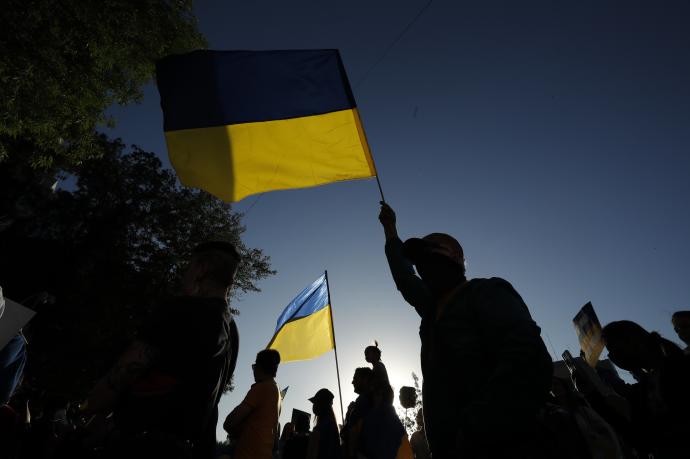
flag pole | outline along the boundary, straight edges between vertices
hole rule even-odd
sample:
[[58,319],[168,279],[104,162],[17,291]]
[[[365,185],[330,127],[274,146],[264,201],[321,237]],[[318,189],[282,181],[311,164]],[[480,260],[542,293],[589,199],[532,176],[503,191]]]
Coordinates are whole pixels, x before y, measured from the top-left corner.
[[381,201],[385,203],[385,200],[375,160],[368,141],[366,133],[363,127],[364,124],[361,115],[357,109],[355,109],[355,117],[361,139],[363,140],[365,149],[365,154],[370,161],[370,166],[373,167],[374,173],[381,198]]
[[344,425],[345,421],[343,407],[342,395],[340,378],[339,373],[339,368],[337,350],[334,327],[333,316],[333,306],[331,300],[330,292],[330,288],[328,280],[328,273],[325,269],[325,276],[327,288],[329,306],[331,309],[330,313],[331,325],[331,330],[333,338],[333,342],[335,358],[337,376],[339,396],[340,404],[341,417],[341,421]]
[[376,179],[379,190],[381,196],[381,200],[384,204],[385,202],[385,200],[381,185],[381,184],[378,173],[377,171],[376,178]]

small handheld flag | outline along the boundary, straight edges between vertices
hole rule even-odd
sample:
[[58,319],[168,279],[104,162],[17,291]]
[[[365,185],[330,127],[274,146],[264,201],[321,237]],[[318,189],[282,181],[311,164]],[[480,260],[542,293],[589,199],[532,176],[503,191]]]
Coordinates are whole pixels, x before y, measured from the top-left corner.
[[199,50],[187,54],[168,56],[157,63],[157,80],[164,117],[164,129],[170,159],[183,185],[203,189],[226,201],[235,202],[253,194],[276,190],[309,187],[339,181],[372,177],[377,174],[342,61],[337,50],[229,51]]
[[285,388],[280,391],[280,397],[279,414],[279,416],[282,411],[282,408],[285,397],[289,388],[289,386],[286,386]]
[[330,350],[335,348],[332,326],[331,311],[326,276],[323,275],[300,293],[297,297],[290,302],[278,319],[274,335],[267,348],[279,351],[283,362],[313,359]]

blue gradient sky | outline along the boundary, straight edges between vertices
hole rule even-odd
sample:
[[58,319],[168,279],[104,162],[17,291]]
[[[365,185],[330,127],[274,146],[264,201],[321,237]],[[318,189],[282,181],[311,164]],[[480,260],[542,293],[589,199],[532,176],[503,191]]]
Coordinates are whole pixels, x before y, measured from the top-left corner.
[[[438,231],[454,234],[464,245],[470,277],[501,276],[514,284],[557,352],[579,349],[570,320],[584,303],[592,301],[602,322],[629,318],[676,341],[669,321],[673,310],[690,309],[690,37],[689,2],[436,1],[359,86],[358,81],[426,2],[402,0],[327,2],[277,0],[249,2],[199,1],[196,10],[201,28],[213,49],[340,48],[351,80],[388,201],[396,209],[402,238]],[[412,383],[410,372],[419,372],[418,318],[395,291],[383,254],[383,237],[377,219],[379,199],[375,181],[357,181],[316,188],[265,194],[247,214],[245,243],[266,250],[279,274],[261,283],[262,293],[246,295],[238,304],[241,339],[235,391],[221,402],[221,420],[242,398],[252,383],[250,367],[256,352],[268,343],[282,308],[303,288],[329,269],[345,407],[353,397],[351,378],[354,368],[364,365],[363,348],[377,338],[394,387]],[[158,92],[149,84],[143,104],[113,109],[119,125],[109,133],[166,157]],[[293,408],[311,410],[307,397],[323,386],[337,394],[333,352],[316,360],[281,366],[278,383],[290,386],[281,421],[285,422]],[[247,210],[257,199],[252,197],[234,206],[237,211]]]

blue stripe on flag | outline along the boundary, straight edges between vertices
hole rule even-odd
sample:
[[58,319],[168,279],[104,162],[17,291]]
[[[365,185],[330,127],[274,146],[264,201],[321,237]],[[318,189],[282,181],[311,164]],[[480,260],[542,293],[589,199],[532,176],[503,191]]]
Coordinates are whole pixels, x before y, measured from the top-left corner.
[[277,322],[275,333],[279,331],[284,324],[290,321],[308,316],[322,309],[328,305],[328,292],[325,274],[306,288],[295,298],[289,303],[280,316]]
[[197,50],[186,54],[168,56],[157,62],[157,81],[164,117],[164,130],[169,131],[224,126],[234,124],[288,119],[317,115],[355,108],[355,102],[339,52],[334,49],[314,50],[232,51]]

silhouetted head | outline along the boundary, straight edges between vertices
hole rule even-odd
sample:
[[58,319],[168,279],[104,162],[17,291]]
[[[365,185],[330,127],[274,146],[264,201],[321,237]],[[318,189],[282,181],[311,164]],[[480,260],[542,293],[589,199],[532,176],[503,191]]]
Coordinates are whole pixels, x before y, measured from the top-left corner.
[[644,368],[648,365],[649,343],[649,333],[644,328],[632,321],[623,320],[612,322],[605,326],[602,331],[602,338],[607,348],[609,358],[613,363],[619,367],[629,371],[638,371]]
[[182,276],[181,289],[183,294],[191,296],[227,296],[227,292],[232,287],[241,258],[239,253],[234,245],[228,242],[220,241],[211,241],[200,244],[194,248],[188,265]]
[[371,345],[366,347],[364,352],[365,360],[369,363],[375,363],[381,361],[381,351],[378,346],[378,342],[375,341],[375,345]]
[[258,382],[267,379],[276,377],[278,367],[280,363],[280,355],[278,351],[273,349],[264,349],[257,354],[256,361],[252,366],[255,380]]
[[414,264],[418,273],[424,282],[435,295],[439,296],[461,283],[465,281],[465,263],[463,250],[459,242],[450,235],[442,233],[432,233],[420,239],[416,238],[408,239],[403,246],[404,255]]
[[314,396],[308,399],[311,402],[315,405],[323,406],[324,405],[333,406],[334,395],[331,391],[325,388],[323,388],[318,390]]
[[361,395],[369,392],[371,387],[371,382],[373,378],[373,369],[366,367],[361,367],[356,369],[352,381],[354,392]]
[[656,368],[665,357],[683,354],[679,347],[663,338],[657,332],[649,332],[634,322],[625,320],[608,323],[602,330],[602,338],[607,348],[609,359],[616,365],[621,368],[635,373],[641,370],[650,370]]
[[690,311],[678,311],[673,314],[672,319],[672,323],[675,331],[679,337],[686,345],[690,345]]
[[335,419],[333,408],[334,394],[326,388],[321,388],[314,396],[309,399],[313,404],[312,411],[317,419],[317,424],[319,423],[319,419],[326,417]]

